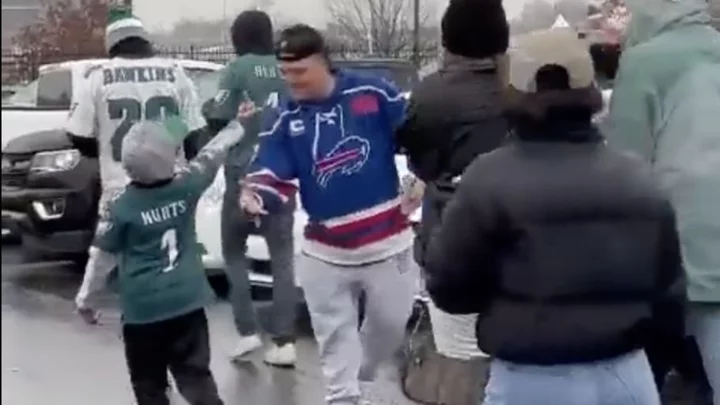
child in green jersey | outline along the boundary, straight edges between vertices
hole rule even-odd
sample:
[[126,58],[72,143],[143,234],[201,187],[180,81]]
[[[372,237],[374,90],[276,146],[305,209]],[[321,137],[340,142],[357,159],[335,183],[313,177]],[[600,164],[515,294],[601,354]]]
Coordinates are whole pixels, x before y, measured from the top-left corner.
[[[195,210],[199,199],[212,182],[230,147],[240,141],[245,133],[239,123],[231,123],[205,146],[187,167],[177,170],[175,163],[176,151],[186,133],[177,121],[155,122],[144,121],[135,125],[124,139],[122,146],[122,163],[132,182],[110,204],[97,229],[94,244],[101,252],[99,263],[117,262],[120,300],[123,317],[123,335],[126,359],[134,392],[138,405],[169,405],[166,391],[168,370],[172,374],[183,397],[192,405],[222,405],[209,367],[210,355],[208,326],[204,308],[213,298],[202,263],[195,227]],[[90,297],[105,280],[101,270],[110,266],[95,266],[77,301],[79,311],[87,321],[94,321],[96,317]]]

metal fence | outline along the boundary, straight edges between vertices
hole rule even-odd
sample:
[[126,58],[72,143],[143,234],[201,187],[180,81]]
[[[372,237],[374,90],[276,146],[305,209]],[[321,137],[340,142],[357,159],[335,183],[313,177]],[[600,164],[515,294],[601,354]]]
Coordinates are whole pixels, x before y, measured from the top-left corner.
[[[59,53],[40,55],[30,52],[2,51],[2,84],[16,84],[29,82],[37,78],[39,67],[46,64],[57,63],[73,60],[93,58],[101,58],[105,55],[91,54],[81,54]],[[227,46],[203,47],[187,46],[189,47],[163,48],[155,48],[159,56],[207,61],[224,64],[234,57],[233,49]],[[389,55],[371,55],[365,51],[340,48],[331,49],[331,54],[334,58],[349,59],[354,59],[366,57],[389,57],[410,60],[426,61],[435,57],[437,53],[436,49],[423,49],[418,56],[411,51],[399,51]]]

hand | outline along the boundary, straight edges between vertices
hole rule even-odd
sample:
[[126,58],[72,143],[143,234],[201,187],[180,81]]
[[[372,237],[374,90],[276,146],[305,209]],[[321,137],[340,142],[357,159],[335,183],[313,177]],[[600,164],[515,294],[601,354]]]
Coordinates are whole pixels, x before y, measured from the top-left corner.
[[263,200],[256,192],[246,187],[241,190],[240,196],[240,207],[246,212],[252,216],[257,216],[266,215],[268,212],[264,209],[263,204]]
[[240,119],[247,118],[251,117],[260,112],[260,111],[254,103],[250,101],[246,101],[241,104],[238,109],[237,118]]
[[92,308],[88,307],[78,307],[77,312],[86,324],[91,325],[95,325],[99,323],[100,313],[96,310]]
[[403,178],[402,183],[401,210],[404,214],[409,216],[411,214],[421,207],[424,196],[425,188],[425,183],[412,175],[408,175]]

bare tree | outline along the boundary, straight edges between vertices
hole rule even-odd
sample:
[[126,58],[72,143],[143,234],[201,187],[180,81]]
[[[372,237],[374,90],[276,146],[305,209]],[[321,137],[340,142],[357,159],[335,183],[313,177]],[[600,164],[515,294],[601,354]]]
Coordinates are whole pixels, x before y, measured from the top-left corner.
[[[396,57],[402,56],[412,49],[413,41],[414,13],[414,0],[327,0],[332,23],[328,27],[336,41],[356,52],[366,52],[381,56]],[[425,6],[426,1],[422,1],[420,7],[420,27],[426,26],[429,14]]]
[[22,29],[13,40],[15,46],[25,51],[44,52],[42,53],[55,52],[70,54],[85,54],[98,56],[104,54],[104,40],[109,1],[105,0],[63,0],[47,5],[39,21]]
[[18,75],[17,80],[23,80],[34,77],[37,73],[38,66],[45,63],[51,63],[80,58],[100,57],[105,54],[105,28],[107,19],[109,0],[61,0],[56,2],[48,4],[37,22],[22,29],[13,39],[13,44],[19,53],[15,55]]

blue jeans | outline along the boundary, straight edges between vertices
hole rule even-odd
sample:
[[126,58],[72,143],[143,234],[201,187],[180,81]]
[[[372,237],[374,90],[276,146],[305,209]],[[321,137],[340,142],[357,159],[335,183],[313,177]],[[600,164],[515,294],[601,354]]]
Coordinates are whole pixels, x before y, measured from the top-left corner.
[[614,359],[584,364],[549,366],[532,366],[515,364],[495,359],[491,365],[490,378],[486,388],[484,405],[537,405],[541,404],[564,405],[660,405],[660,399],[646,355],[643,351],[636,351]]
[[[253,306],[249,273],[250,261],[246,258],[247,240],[255,225],[239,207],[239,198],[240,188],[238,181],[244,170],[240,168],[229,165],[225,167],[226,187],[221,216],[222,247],[230,289],[229,297],[232,307],[236,329],[241,336],[249,336],[259,332],[258,322]],[[270,265],[273,276],[273,297],[271,329],[267,331],[278,345],[295,341],[295,327],[298,297],[294,274],[294,252],[293,229],[295,204],[292,202],[284,206],[280,212],[264,217],[261,222],[260,232],[267,242],[270,258]]]
[[720,404],[720,305],[716,304],[708,304],[706,305],[699,305],[691,307],[689,317],[689,332],[695,336],[703,360],[703,364],[711,387],[713,391],[713,400],[715,405]]

